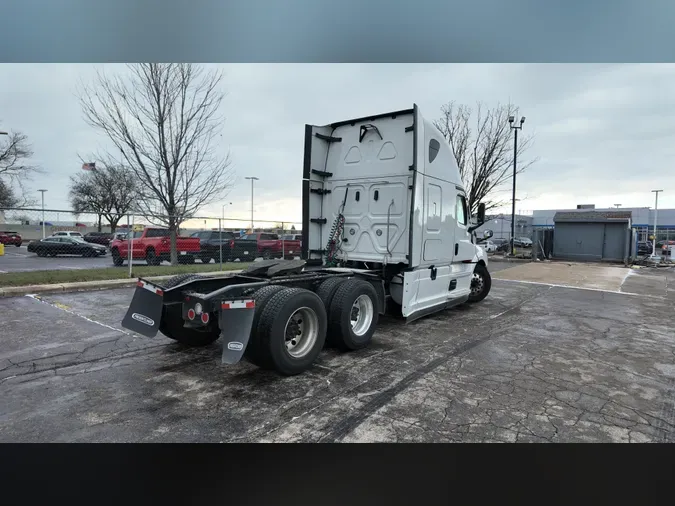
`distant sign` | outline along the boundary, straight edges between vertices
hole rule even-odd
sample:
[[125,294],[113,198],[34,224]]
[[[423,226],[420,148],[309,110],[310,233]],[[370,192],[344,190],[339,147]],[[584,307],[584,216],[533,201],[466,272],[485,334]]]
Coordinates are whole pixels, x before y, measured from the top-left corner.
[[145,227],[145,225],[139,224],[134,224],[132,230],[135,231],[143,231]]

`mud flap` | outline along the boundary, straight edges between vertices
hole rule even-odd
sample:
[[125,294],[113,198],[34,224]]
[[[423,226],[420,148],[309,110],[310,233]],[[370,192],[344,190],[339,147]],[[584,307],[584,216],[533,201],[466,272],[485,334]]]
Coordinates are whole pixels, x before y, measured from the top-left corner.
[[139,279],[132,301],[126,314],[122,322],[122,327],[148,337],[155,337],[158,331],[162,315],[163,303],[163,290],[159,287],[152,284],[146,281]]
[[250,337],[252,324],[255,310],[255,302],[251,299],[222,301],[219,313],[219,327],[221,330],[220,336],[223,342],[222,363],[230,365],[234,364],[240,361],[243,356]]

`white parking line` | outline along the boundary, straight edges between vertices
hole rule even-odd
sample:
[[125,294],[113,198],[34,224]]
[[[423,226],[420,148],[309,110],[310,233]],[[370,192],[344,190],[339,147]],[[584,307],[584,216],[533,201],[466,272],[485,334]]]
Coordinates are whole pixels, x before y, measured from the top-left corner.
[[529,284],[552,287],[574,289],[599,292],[620,294],[625,295],[652,298],[663,300],[664,297],[643,294],[631,292],[626,292],[613,290],[567,285],[521,280],[502,279],[495,277],[494,279],[499,281],[525,284]]

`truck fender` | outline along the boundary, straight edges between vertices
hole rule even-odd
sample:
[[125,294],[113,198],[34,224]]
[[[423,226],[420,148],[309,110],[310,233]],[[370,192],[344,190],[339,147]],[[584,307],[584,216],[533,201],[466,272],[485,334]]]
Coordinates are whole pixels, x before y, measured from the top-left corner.
[[221,363],[231,365],[240,361],[243,356],[249,341],[255,310],[255,301],[252,299],[232,299],[222,301],[218,310],[218,323],[221,330],[220,336],[222,339],[223,347]]

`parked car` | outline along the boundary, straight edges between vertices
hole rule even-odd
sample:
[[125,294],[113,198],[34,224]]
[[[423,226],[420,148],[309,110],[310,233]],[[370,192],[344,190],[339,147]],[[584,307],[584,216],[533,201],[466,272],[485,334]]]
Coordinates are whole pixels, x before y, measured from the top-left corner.
[[637,247],[637,254],[640,256],[647,255],[651,255],[652,251],[653,251],[653,247],[651,242],[649,242],[639,241]]
[[[661,240],[656,243],[656,248],[657,250],[661,250],[665,248],[665,246],[671,246],[675,245],[675,240]],[[649,244],[651,245],[651,241]]]
[[83,237],[81,233],[76,231],[57,231],[59,232],[55,232],[49,237]]
[[496,252],[505,252],[509,250],[509,240],[507,239],[499,238],[497,239],[491,239],[491,240],[496,247]]
[[489,240],[485,241],[478,244],[488,253],[496,252],[497,250],[497,246],[493,241]]
[[282,241],[277,234],[261,232],[246,235],[240,238],[251,241],[256,240],[258,256],[262,256],[264,259],[281,258],[284,256],[287,258],[292,258],[300,254],[301,248],[300,241],[294,240],[286,240]]
[[80,255],[84,257],[92,257],[105,255],[107,251],[105,247],[97,244],[88,243],[81,237],[51,236],[44,239],[30,242],[27,248],[28,252],[35,253],[41,257],[50,256],[54,257],[58,255]]
[[204,263],[208,263],[212,260],[219,263],[221,252],[221,241],[222,243],[222,257],[223,261],[233,261],[237,259],[244,261],[253,261],[257,256],[257,241],[243,239],[231,232],[225,231],[221,231],[221,240],[218,231],[202,231],[191,234],[191,238],[199,238],[200,242],[200,254],[198,257]]
[[515,238],[514,239],[514,246],[527,248],[532,247],[533,242],[532,241],[532,240],[526,237],[517,237]]
[[22,246],[22,238],[17,232],[5,231],[0,231],[0,243],[6,245],[14,245],[18,247]]
[[[131,232],[131,237],[127,236],[123,239],[116,239],[110,243],[110,247],[114,266],[120,266],[128,259],[129,239],[132,239],[133,250],[132,255],[133,259],[146,260],[148,265],[160,265],[162,261],[170,261],[171,247],[170,233],[169,229],[148,227],[143,230]],[[193,237],[177,237],[177,250],[179,257],[179,262],[189,264],[194,263],[195,259],[200,253],[200,239]]]
[[101,232],[90,232],[83,237],[86,242],[103,245],[108,247],[113,238],[113,234],[109,233]]

